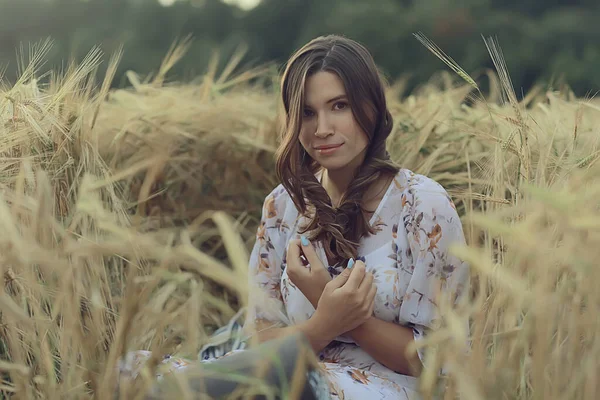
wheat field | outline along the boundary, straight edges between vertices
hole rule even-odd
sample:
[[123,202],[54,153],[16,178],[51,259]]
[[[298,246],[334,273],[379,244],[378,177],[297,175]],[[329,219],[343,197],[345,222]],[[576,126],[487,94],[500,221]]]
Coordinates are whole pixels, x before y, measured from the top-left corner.
[[[5,285],[0,297],[0,394],[17,399],[111,399],[116,387],[115,363],[128,350],[147,349],[156,354],[144,374],[150,378],[161,354],[174,353],[193,358],[212,331],[230,319],[245,302],[247,263],[264,197],[276,184],[273,155],[279,141],[277,68],[270,64],[253,69],[239,69],[244,53],[235,54],[223,72],[217,73],[218,56],[214,54],[209,71],[190,82],[170,82],[167,71],[184,55],[191,42],[188,38],[174,44],[155,74],[144,78],[129,70],[129,89],[110,89],[122,51],[108,58],[95,47],[81,63],[71,64],[62,72],[42,69],[52,42],[37,43],[21,61],[19,81],[0,85],[0,273]],[[419,383],[425,399],[434,395],[443,384],[443,399],[599,399],[600,323],[600,274],[595,266],[600,253],[599,174],[600,102],[575,97],[567,87],[551,92],[537,87],[518,101],[497,43],[485,41],[497,69],[473,78],[421,34],[417,38],[455,72],[441,72],[412,93],[405,93],[403,81],[390,82],[387,99],[396,124],[387,144],[391,155],[400,165],[439,181],[451,193],[463,220],[469,247],[453,249],[472,265],[472,295],[454,309],[440,303],[444,324],[424,342],[431,366],[445,366],[449,374],[440,383],[433,367],[423,373]],[[101,61],[110,65],[102,83],[93,78]],[[464,331],[461,318],[470,318],[471,332]],[[478,85],[489,81],[489,90],[484,96]]]

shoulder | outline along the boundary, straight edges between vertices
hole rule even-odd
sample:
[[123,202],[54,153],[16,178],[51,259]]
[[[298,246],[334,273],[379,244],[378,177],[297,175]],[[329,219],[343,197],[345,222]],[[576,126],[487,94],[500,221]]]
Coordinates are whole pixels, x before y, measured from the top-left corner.
[[262,211],[261,226],[268,230],[272,238],[279,236],[284,240],[288,237],[295,223],[298,213],[290,195],[281,183],[265,197]]
[[401,169],[395,177],[394,182],[398,206],[402,212],[406,212],[418,210],[422,212],[431,213],[435,210],[447,210],[451,213],[456,213],[456,208],[451,198],[445,188],[435,180],[424,175],[419,174],[407,169]]
[[424,175],[418,174],[406,169],[400,171],[399,175],[402,174],[403,180],[403,190],[406,197],[411,200],[411,206],[420,208],[424,211],[431,208],[444,208],[448,207],[456,211],[456,208],[446,189],[436,181]]
[[462,223],[452,199],[442,185],[429,177],[404,169],[396,175],[395,186],[396,194],[394,204],[399,220],[399,225],[404,227],[408,233],[416,234],[424,229],[428,230],[435,229],[443,229],[453,236],[460,238],[463,234]]
[[278,217],[280,218],[284,216],[286,209],[289,209],[289,204],[293,204],[291,197],[287,191],[282,184],[278,184],[265,198],[263,204],[263,218],[268,219]]

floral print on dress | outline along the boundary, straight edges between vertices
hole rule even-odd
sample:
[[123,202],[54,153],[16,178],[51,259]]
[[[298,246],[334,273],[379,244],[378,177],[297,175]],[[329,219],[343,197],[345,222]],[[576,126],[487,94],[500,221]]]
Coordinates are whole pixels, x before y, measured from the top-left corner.
[[[120,379],[134,379],[142,370],[146,363],[150,358],[152,353],[149,351],[139,350],[127,353],[123,360],[119,360],[118,368]],[[193,362],[183,358],[173,357],[167,354],[157,366],[155,375],[158,380],[162,379],[164,376],[186,368],[193,364]]]
[[[444,292],[456,299],[468,288],[468,265],[447,252],[451,244],[465,244],[463,230],[454,205],[444,188],[429,178],[402,168],[389,186],[370,222],[376,233],[362,238],[359,244],[359,258],[374,275],[374,282],[378,289],[375,301],[374,317],[410,328],[416,341],[422,340],[437,323],[437,293]],[[305,216],[300,216],[283,186],[279,185],[265,199],[249,266],[250,297],[246,322],[251,324],[258,318],[281,326],[299,323],[309,319],[315,311],[312,305],[290,281],[287,275],[285,255],[289,241],[299,237],[298,227],[306,223]],[[349,338],[341,336],[319,353],[321,372],[308,377],[310,382],[317,382],[322,375],[327,381],[329,396],[334,399],[418,399],[416,378],[399,374],[383,366]],[[120,374],[131,377],[135,376],[150,356],[149,351],[130,352],[119,365]],[[187,360],[166,356],[156,372],[159,376],[186,368],[190,364]],[[325,252],[321,243],[316,243],[317,252],[332,277],[340,273],[344,266],[328,266]],[[227,356],[241,350],[235,350],[221,356]],[[419,351],[419,357],[424,360],[423,351]]]
[[[376,233],[362,238],[358,248],[359,257],[373,274],[378,290],[375,302],[374,317],[411,328],[416,341],[422,340],[430,329],[435,328],[437,318],[437,294],[442,291],[458,298],[468,285],[468,265],[447,252],[451,244],[465,244],[461,222],[450,197],[440,184],[429,178],[402,168],[390,184],[370,222]],[[251,288],[255,289],[250,301],[249,314],[251,319],[258,318],[284,325],[300,323],[310,318],[315,309],[287,277],[285,255],[289,241],[299,237],[298,228],[306,223],[306,217],[299,215],[288,193],[280,184],[265,199],[262,216],[249,266]],[[347,337],[340,337],[321,352],[320,363],[330,383],[331,396],[338,399],[382,399],[387,397],[399,399],[417,398],[415,378],[399,374],[383,366]],[[321,243],[316,243],[318,254],[332,277],[340,273],[344,266],[328,266],[325,252]],[[419,358],[424,359],[423,351],[419,351]]]

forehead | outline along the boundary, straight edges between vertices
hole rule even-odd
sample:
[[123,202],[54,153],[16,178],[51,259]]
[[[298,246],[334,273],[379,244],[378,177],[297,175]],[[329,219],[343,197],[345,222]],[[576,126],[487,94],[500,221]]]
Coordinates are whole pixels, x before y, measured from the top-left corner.
[[312,75],[306,79],[305,88],[305,101],[306,105],[312,105],[314,106],[326,103],[328,100],[341,95],[346,95],[346,91],[343,82],[336,73],[325,71],[321,71]]

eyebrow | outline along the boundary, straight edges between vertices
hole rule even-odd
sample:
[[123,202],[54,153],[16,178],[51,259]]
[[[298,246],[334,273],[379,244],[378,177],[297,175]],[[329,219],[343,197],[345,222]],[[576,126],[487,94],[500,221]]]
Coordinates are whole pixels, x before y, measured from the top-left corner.
[[336,96],[333,98],[327,101],[326,104],[328,104],[334,102],[338,100],[345,99],[347,96],[345,94],[341,94],[341,95]]
[[[336,96],[332,98],[327,101],[326,100],[326,104],[329,104],[342,99],[347,99],[347,95],[346,94],[342,94],[337,96]],[[309,107],[311,106],[307,105],[305,106],[311,108]]]

